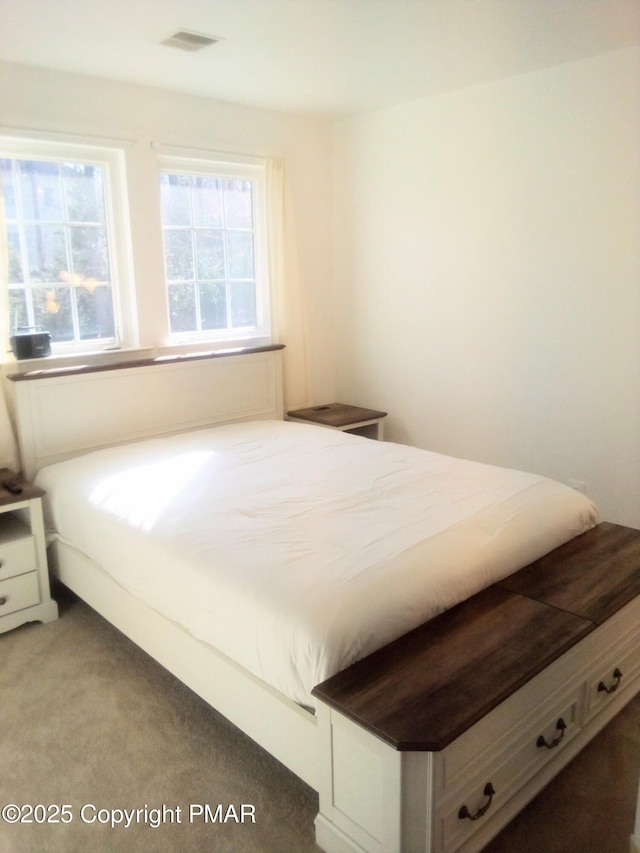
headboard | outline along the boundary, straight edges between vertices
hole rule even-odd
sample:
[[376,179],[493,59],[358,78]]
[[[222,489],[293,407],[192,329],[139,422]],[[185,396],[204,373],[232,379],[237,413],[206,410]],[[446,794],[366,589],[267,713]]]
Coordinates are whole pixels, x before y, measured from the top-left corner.
[[283,417],[281,344],[235,351],[153,358],[132,362],[91,367],[46,370],[8,376],[13,398],[23,474],[30,479],[45,465],[96,449],[146,437],[162,435],[228,422]]

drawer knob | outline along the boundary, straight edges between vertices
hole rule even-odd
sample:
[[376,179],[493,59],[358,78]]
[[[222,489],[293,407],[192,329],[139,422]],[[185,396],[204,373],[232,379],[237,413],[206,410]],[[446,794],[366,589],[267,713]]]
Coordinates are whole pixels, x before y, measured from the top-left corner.
[[539,748],[545,747],[548,749],[552,749],[558,746],[563,739],[567,726],[563,719],[559,718],[556,725],[556,729],[560,732],[552,741],[547,742],[543,735],[539,736],[536,742],[536,746]]
[[608,694],[614,693],[617,689],[620,684],[623,675],[620,669],[616,667],[613,674],[615,681],[611,686],[607,687],[602,680],[600,681],[597,688],[598,692],[605,692]]
[[482,817],[488,810],[490,808],[495,791],[491,782],[486,784],[483,792],[485,797],[488,797],[488,801],[482,806],[478,810],[475,814],[471,814],[467,806],[463,805],[460,809],[458,815],[459,819],[470,819],[471,821],[475,821]]
[[8,596],[0,596],[0,606],[1,606],[7,603],[8,599]]

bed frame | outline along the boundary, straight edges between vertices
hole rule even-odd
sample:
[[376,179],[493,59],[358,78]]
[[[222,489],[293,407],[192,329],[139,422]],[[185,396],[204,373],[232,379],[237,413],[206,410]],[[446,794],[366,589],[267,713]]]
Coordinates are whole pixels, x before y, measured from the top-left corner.
[[[281,347],[274,346],[202,355],[156,358],[104,366],[34,371],[8,376],[16,422],[23,474],[31,480],[41,467],[102,447],[219,424],[249,420],[283,418]],[[97,565],[66,544],[54,540],[49,549],[50,569],[64,584],[221,713],[316,790],[318,783],[315,717],[228,659],[133,597]]]
[[[640,533],[610,524],[618,550],[624,551],[626,585],[601,626],[592,614],[547,601],[539,590],[492,589],[431,622],[423,634],[410,633],[408,647],[389,646],[386,671],[378,653],[357,665],[355,682],[349,669],[346,687],[340,675],[315,689],[319,711],[312,715],[125,591],[103,569],[66,544],[54,540],[50,548],[50,569],[64,584],[320,794],[320,812],[316,820],[316,841],[328,853],[470,853],[482,848],[640,688]],[[129,364],[33,372],[9,376],[24,475],[31,479],[42,466],[95,449],[147,437],[236,421],[283,417],[280,346],[229,352],[145,360]],[[481,649],[481,642],[466,642],[469,612],[475,625],[479,606],[485,625],[493,625],[508,606],[507,626],[519,624],[523,637],[550,618],[549,636],[530,641],[528,671],[514,667],[518,674],[486,704],[487,680],[476,689],[481,702],[459,727],[436,742],[426,737],[419,712],[407,715],[421,731],[395,744],[387,726],[376,723],[379,695],[401,697],[403,680],[397,681],[397,666],[420,676],[412,696],[396,703],[396,719],[433,701],[434,684],[422,678],[422,662],[437,634],[441,659],[453,648]],[[597,576],[608,583],[610,541],[599,534],[581,536],[578,551],[559,550],[552,567],[554,576],[591,558]],[[520,753],[534,731],[556,746],[535,751],[526,774],[500,783],[504,773],[487,744],[502,743],[501,728],[506,727],[508,748],[498,747],[496,756]],[[486,659],[463,658],[457,660],[462,672],[490,669]],[[506,638],[498,636],[493,646],[493,664],[499,667]],[[567,720],[568,735],[553,734],[557,716]],[[622,690],[615,670],[626,669]],[[472,820],[461,816],[460,797]],[[594,679],[606,690],[591,689]],[[570,587],[581,586],[576,573]]]

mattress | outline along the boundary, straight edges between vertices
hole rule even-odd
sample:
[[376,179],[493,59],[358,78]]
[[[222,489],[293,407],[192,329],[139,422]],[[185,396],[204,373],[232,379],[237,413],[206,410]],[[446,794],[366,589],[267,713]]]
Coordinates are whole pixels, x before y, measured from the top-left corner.
[[557,482],[531,474],[457,459],[402,445],[371,440],[315,426],[275,421],[257,421],[215,427],[93,452],[40,470],[36,483],[46,490],[45,511],[49,533],[81,551],[135,596],[303,706],[313,708],[312,688],[339,670],[594,526],[598,520],[597,508],[585,496]]

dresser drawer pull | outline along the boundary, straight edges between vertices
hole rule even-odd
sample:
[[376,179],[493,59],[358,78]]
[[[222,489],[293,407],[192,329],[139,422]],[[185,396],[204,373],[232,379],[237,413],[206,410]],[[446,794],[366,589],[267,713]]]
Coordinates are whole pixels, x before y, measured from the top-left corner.
[[492,784],[488,782],[484,789],[484,796],[488,797],[488,800],[484,806],[480,807],[476,813],[472,815],[469,811],[467,806],[463,805],[460,809],[458,815],[459,819],[470,819],[471,821],[475,821],[482,817],[488,810],[490,808],[495,791]]
[[0,599],[0,606],[1,606],[6,604],[8,600],[8,596],[1,596]]
[[618,688],[622,679],[623,675],[620,669],[616,667],[613,673],[615,683],[608,687],[602,682],[604,681],[600,681],[597,688],[598,692],[605,692],[608,694],[614,693]]
[[559,745],[563,738],[567,727],[566,724],[562,718],[557,720],[556,729],[561,733],[548,743],[543,735],[539,736],[536,742],[536,746],[539,748],[545,747],[548,749],[553,749]]

